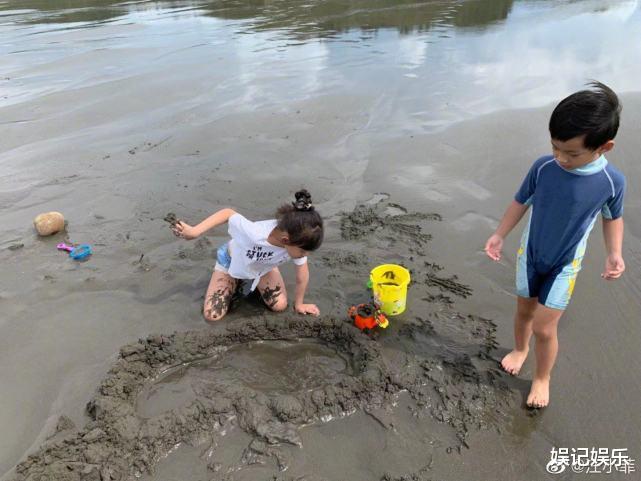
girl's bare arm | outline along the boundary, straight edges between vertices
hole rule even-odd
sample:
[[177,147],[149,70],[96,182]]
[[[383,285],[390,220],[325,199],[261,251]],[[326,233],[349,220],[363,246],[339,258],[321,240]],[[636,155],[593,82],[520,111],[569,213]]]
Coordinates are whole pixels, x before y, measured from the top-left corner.
[[309,271],[308,264],[306,263],[296,267],[296,287],[294,305],[295,311],[300,314],[306,314],[319,315],[320,312],[317,306],[313,304],[304,304],[304,297],[309,280]]
[[178,221],[172,228],[173,232],[178,236],[187,239],[193,239],[218,226],[228,221],[230,217],[236,213],[232,208],[225,208],[218,211],[195,226],[191,226],[183,221]]

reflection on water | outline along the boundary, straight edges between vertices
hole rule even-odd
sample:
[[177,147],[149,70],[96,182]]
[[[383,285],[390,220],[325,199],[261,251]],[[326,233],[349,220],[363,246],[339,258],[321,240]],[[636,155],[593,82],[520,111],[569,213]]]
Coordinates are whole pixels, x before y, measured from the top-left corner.
[[422,32],[441,25],[450,25],[462,27],[486,25],[506,17],[514,0],[425,1],[403,0],[380,0],[362,1],[336,0],[312,2],[304,7],[300,7],[300,2],[241,2],[230,0],[224,0],[219,2],[209,2],[202,6],[207,15],[223,18],[238,19],[256,18],[254,25],[261,29],[286,29],[292,33],[301,35],[326,35],[334,33],[346,32],[353,28],[374,31],[381,28],[397,28],[401,33]]
[[156,8],[197,11],[203,15],[224,19],[241,20],[251,19],[254,29],[284,29],[297,36],[324,36],[347,31],[352,28],[361,28],[365,30],[375,30],[381,28],[396,28],[403,33],[426,31],[435,26],[446,24],[458,27],[475,27],[489,24],[506,18],[514,0],[469,0],[465,1],[431,0],[373,0],[367,1],[341,0],[315,1],[303,4],[296,0],[281,1],[233,0],[205,1],[186,0],[180,1],[152,1],[122,2],[105,0],[9,0],[0,4],[0,11],[6,15],[13,12],[11,20],[30,24],[47,23],[102,22],[123,16],[129,12]]
[[123,6],[119,6],[120,2],[116,2],[112,0],[11,0],[0,3],[0,24],[10,21],[29,24],[54,23],[98,22],[112,19],[127,13],[128,9]]
[[[610,84],[619,92],[638,89],[637,80],[641,75],[641,50],[632,39],[641,38],[641,19],[637,0],[521,0],[315,0],[303,4],[294,0],[145,1],[81,0],[0,0],[0,69],[4,78],[0,105],[10,105],[42,95],[155,72],[160,77],[179,71],[186,84],[196,81],[198,76],[226,71],[226,81],[209,93],[210,101],[237,111],[254,111],[286,102],[327,95],[366,96],[375,99],[367,126],[383,135],[424,132],[445,127],[453,122],[505,108],[527,108],[545,105],[584,85],[587,79],[595,78]],[[47,64],[45,71],[32,69]]]

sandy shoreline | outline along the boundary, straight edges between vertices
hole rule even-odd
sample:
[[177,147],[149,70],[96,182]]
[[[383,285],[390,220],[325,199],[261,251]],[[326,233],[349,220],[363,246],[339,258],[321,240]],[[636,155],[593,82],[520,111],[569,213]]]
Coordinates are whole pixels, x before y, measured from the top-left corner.
[[[60,415],[68,416],[80,430],[87,421],[84,408],[115,361],[119,348],[154,333],[184,332],[205,328],[199,309],[212,264],[211,252],[224,238],[224,230],[193,244],[180,243],[168,231],[162,217],[170,211],[196,221],[222,205],[232,205],[253,219],[265,218],[300,185],[308,185],[328,223],[327,243],[313,260],[309,299],[318,303],[326,319],[343,319],[346,307],[363,294],[366,273],[379,260],[406,261],[413,255],[420,281],[411,290],[410,310],[398,324],[411,326],[440,295],[452,295],[455,311],[487,319],[496,325],[497,356],[511,345],[513,255],[498,266],[487,261],[480,250],[531,161],[546,152],[548,141],[545,128],[550,108],[498,112],[463,122],[432,134],[417,133],[413,125],[386,130],[386,119],[394,113],[394,100],[332,94],[275,104],[266,101],[254,110],[229,105],[222,115],[215,101],[200,102],[206,90],[190,91],[195,78],[178,74],[160,80],[151,75],[56,94],[0,109],[5,133],[0,140],[0,215],[4,228],[0,240],[0,309],[0,380],[11,388],[3,393],[0,423],[6,428],[0,438],[0,473],[6,473],[54,431]],[[496,423],[501,433],[483,431],[470,435],[469,446],[453,463],[443,452],[450,444],[447,432],[438,434],[449,442],[415,450],[405,460],[402,436],[367,425],[357,412],[351,433],[373,451],[376,436],[398,447],[387,463],[394,476],[423,469],[421,452],[434,452],[429,477],[481,479],[491,475],[513,479],[516,471],[529,480],[541,476],[552,445],[636,447],[641,426],[636,414],[641,382],[635,356],[641,335],[638,323],[641,294],[639,192],[641,171],[635,159],[641,143],[633,127],[640,124],[641,95],[625,94],[623,126],[611,159],[628,177],[625,256],[629,269],[621,283],[604,285],[598,278],[602,262],[601,234],[595,228],[573,303],[561,324],[561,351],[552,393],[554,406],[542,416],[528,417],[518,404],[532,374],[530,361],[520,379],[509,381],[516,400]],[[381,192],[410,212],[441,214],[443,221],[422,226],[432,237],[421,252],[412,252],[417,241],[374,231],[356,244],[341,237],[341,214]],[[88,263],[75,264],[54,249],[61,237],[37,239],[30,226],[37,212],[61,210],[69,221],[69,239],[94,244],[96,253]],[[326,441],[340,434],[342,420],[302,432],[303,444],[325,446],[327,456],[337,456],[337,465],[347,470],[353,459],[333,452]],[[426,282],[430,275],[470,286],[474,294],[462,299]],[[235,329],[245,318],[262,315],[262,307],[246,303],[225,321]],[[372,470],[360,458],[352,469],[367,479],[380,479],[386,468],[372,461]],[[410,434],[413,417],[397,412],[390,414],[407,439],[418,440],[418,433]],[[422,428],[439,430],[439,424],[426,420]],[[294,467],[304,473],[310,466],[302,461]],[[436,272],[420,260],[445,267]],[[339,256],[356,255],[352,265]],[[206,81],[223,82],[223,73]],[[510,237],[512,252],[518,235]]]

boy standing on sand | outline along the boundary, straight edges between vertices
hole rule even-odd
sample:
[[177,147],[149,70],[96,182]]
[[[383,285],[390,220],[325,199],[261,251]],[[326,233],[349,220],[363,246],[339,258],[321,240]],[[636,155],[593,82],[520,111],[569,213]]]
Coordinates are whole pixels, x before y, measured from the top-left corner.
[[501,362],[503,369],[514,376],[518,374],[528,354],[530,336],[535,335],[536,370],[526,405],[532,407],[546,407],[549,402],[549,381],[558,350],[557,328],[558,322],[569,302],[585,250],[588,236],[599,214],[603,220],[603,231],[607,255],[602,278],[609,280],[619,278],[626,268],[622,257],[624,176],[608,163],[604,155],[614,147],[614,139],[618,131],[621,106],[615,92],[599,82],[590,82],[591,89],[577,92],[562,100],[553,111],[549,124],[553,155],[544,156],[534,162],[495,232],[486,242],[485,251],[492,260],[499,261],[504,239],[520,220],[531,205],[529,222],[523,233],[517,257],[516,276],[517,305],[514,328],[515,347]]

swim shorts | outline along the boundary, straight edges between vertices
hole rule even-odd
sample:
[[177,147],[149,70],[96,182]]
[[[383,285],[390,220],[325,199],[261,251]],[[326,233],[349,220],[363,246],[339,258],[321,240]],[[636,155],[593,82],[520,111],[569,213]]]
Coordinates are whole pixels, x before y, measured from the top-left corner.
[[231,264],[231,256],[229,252],[229,241],[218,248],[217,253],[217,260],[215,265],[214,270],[222,272],[227,273]]
[[532,298],[537,297],[539,303],[547,307],[562,310],[567,308],[574,289],[577,276],[581,268],[582,256],[576,258],[566,265],[553,269],[547,272],[538,272],[527,260],[527,254],[521,246],[517,254],[516,277],[516,294],[521,297]]
[[[229,252],[229,241],[217,249],[217,260],[213,270],[227,273],[231,264],[231,256]],[[236,288],[233,294],[232,302],[240,298],[247,297],[252,291],[251,289],[252,283],[245,279],[236,279]]]

